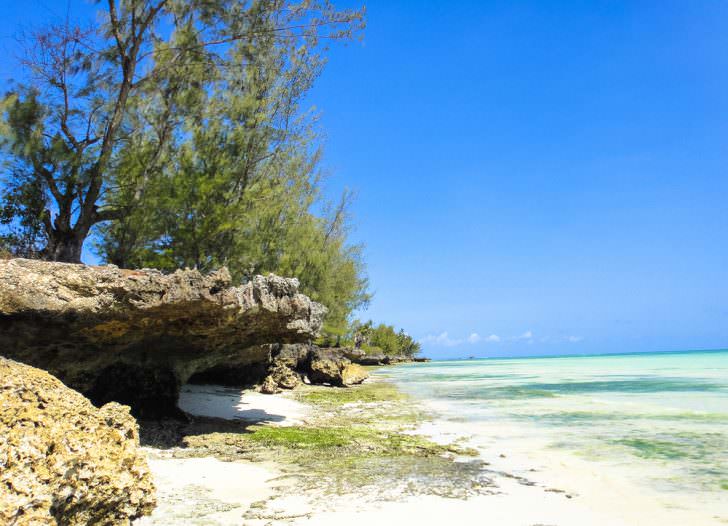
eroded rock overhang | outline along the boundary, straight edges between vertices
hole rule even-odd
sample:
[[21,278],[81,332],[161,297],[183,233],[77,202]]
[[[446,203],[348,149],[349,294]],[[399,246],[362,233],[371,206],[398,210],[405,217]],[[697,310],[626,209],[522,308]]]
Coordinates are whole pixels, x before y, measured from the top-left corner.
[[299,292],[298,280],[272,276],[257,276],[241,286],[233,286],[227,268],[205,275],[195,270],[180,270],[168,275],[155,270],[123,270],[113,266],[91,266],[20,259],[0,260],[0,354],[46,370],[99,405],[113,400],[130,405],[137,416],[148,418],[175,414],[179,387],[194,374],[227,365],[239,367],[266,361],[264,344],[306,342],[318,335],[327,309]]

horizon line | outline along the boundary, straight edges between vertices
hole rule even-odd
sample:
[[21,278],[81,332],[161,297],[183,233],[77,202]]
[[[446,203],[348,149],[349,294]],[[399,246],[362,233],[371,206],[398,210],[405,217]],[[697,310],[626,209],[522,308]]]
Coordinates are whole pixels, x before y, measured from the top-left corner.
[[[430,358],[432,362],[461,361],[493,360],[516,359],[541,359],[589,357],[612,356],[620,356],[666,354],[716,353],[728,352],[728,348],[715,348],[711,349],[698,349],[676,350],[646,351],[634,351],[624,352],[620,351],[614,352],[588,353],[555,354],[553,355],[533,355],[511,356],[492,356],[445,358]],[[421,356],[426,358],[428,356]]]

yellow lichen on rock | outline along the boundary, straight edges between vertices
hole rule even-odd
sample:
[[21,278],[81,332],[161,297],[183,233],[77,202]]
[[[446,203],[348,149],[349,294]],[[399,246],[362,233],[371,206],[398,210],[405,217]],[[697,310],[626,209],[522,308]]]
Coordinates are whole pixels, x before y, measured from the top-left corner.
[[44,371],[0,357],[0,524],[14,526],[57,524],[70,525],[123,525],[140,516],[151,513],[155,505],[155,490],[145,456],[139,447],[138,426],[127,407],[111,402],[98,410],[84,397]]

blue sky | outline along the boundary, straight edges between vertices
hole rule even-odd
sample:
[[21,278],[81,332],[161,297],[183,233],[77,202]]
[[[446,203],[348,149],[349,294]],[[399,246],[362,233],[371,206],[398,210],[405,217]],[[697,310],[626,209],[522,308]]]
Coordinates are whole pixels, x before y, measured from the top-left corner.
[[[728,347],[728,4],[716,1],[464,2],[378,1],[367,3],[368,23],[364,41],[333,49],[329,65],[309,99],[322,113],[331,196],[347,186],[357,191],[354,238],[365,243],[369,277],[376,296],[363,316],[400,325],[423,342],[427,356],[444,357],[647,351]],[[52,11],[63,13],[67,2],[51,0],[6,3],[0,29],[3,56],[12,57],[16,25],[44,21]],[[73,0],[70,9],[82,16],[91,10],[79,0]],[[2,79],[13,73],[10,59],[0,62]]]

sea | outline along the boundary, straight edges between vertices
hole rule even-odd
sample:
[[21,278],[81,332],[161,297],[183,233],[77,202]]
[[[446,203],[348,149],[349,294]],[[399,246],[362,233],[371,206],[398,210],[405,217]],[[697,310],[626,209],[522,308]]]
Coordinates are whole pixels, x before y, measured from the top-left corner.
[[626,496],[633,500],[641,495],[662,507],[694,511],[695,524],[728,524],[728,351],[694,351],[682,352],[524,358],[474,359],[411,364],[389,368],[382,372],[406,392],[421,400],[441,419],[456,425],[469,436],[469,440],[492,458],[512,456],[534,465],[533,472],[558,471],[566,489],[578,493],[580,484],[586,493],[608,482],[613,490],[631,488]]

